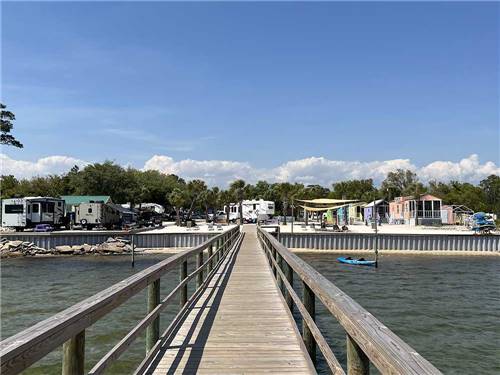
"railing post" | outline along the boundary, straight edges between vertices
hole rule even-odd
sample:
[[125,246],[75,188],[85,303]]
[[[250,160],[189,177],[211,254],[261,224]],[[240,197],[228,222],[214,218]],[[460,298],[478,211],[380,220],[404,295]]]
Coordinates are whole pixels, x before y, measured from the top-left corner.
[[[283,296],[284,294],[284,284],[281,277],[279,272],[277,271],[276,270],[276,275],[278,286],[282,294]],[[276,257],[277,269],[278,267],[281,271],[282,269],[282,259],[279,253],[277,251],[276,253]]]
[[[160,323],[160,318],[158,315],[154,320],[147,328],[146,333],[146,354],[150,351],[159,339]],[[147,312],[149,313],[155,309],[160,302],[160,279],[155,280],[155,281],[148,285],[148,289]]]
[[[290,265],[286,264],[286,266],[285,275],[288,282],[291,286],[293,289],[293,271]],[[287,292],[285,297],[287,305],[288,305],[289,309],[293,312],[293,300],[290,292]]]
[[[211,243],[208,248],[208,258],[210,259],[213,255],[213,243]],[[209,262],[208,268],[208,272],[211,272],[213,269],[213,260],[212,258]]]
[[[303,340],[307,350],[313,363],[316,364],[316,343],[314,338],[307,324],[303,320]],[[315,322],[315,296],[313,292],[306,283],[303,282],[303,304],[313,320]]]
[[218,242],[217,247],[217,248],[219,251],[217,254],[217,263],[218,263],[220,259],[220,255],[222,251],[222,245],[224,242],[224,236],[222,235]]
[[[275,261],[277,259],[277,255],[276,250],[273,246],[272,249],[272,257]],[[277,277],[277,273],[276,266],[275,267],[274,262],[272,262],[272,268],[275,279]]]
[[[181,309],[185,305],[187,301],[188,287],[187,282],[180,290],[180,305]],[[180,281],[182,282],[187,276],[188,275],[187,270],[187,260],[180,264]]]
[[370,365],[369,360],[365,353],[361,349],[355,341],[346,333],[346,341],[347,363],[347,375],[368,375],[370,371]]
[[62,371],[62,375],[83,375],[84,373],[85,342],[85,329],[63,344],[63,356]]
[[[197,275],[197,288],[200,288],[203,283],[203,269],[201,269]],[[199,252],[197,256],[197,269],[201,267],[203,264],[203,250]]]

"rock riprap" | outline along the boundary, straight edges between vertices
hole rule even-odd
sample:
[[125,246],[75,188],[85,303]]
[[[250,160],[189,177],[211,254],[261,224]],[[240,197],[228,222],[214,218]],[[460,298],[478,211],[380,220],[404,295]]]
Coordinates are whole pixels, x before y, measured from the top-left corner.
[[3,257],[33,256],[39,254],[51,254],[53,250],[48,250],[43,248],[37,247],[34,243],[25,241],[16,240],[10,241],[5,238],[0,238],[0,256]]
[[82,245],[61,245],[51,249],[38,248],[34,243],[17,240],[10,241],[5,238],[0,239],[0,257],[5,258],[10,257],[46,255],[108,255],[130,253],[132,249],[130,241],[119,237],[115,238],[110,237],[103,243],[95,245],[84,244]]

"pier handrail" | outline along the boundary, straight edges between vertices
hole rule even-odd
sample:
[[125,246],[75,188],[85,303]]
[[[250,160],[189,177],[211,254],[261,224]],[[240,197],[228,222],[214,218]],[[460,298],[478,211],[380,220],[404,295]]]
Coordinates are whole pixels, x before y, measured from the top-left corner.
[[[238,226],[209,239],[202,244],[174,255],[113,285],[106,289],[0,342],[0,351],[1,373],[5,375],[19,373],[33,364],[63,344],[63,374],[83,374],[85,329],[144,289],[148,286],[148,315],[134,328],[133,337],[128,337],[127,345],[120,346],[120,350],[129,345],[143,330],[147,328],[146,350],[151,349],[159,338],[159,314],[175,294],[181,293],[181,308],[187,301],[187,283],[197,275],[197,291],[207,279],[203,280],[203,271],[208,267],[209,273],[221,265],[222,259],[241,234]],[[176,266],[180,266],[180,283],[164,300],[160,302],[160,278]],[[194,255],[197,259],[197,268],[191,274],[187,275],[187,261]],[[203,253],[208,248],[208,258],[204,262]],[[95,371],[100,373],[110,361],[106,361],[105,365]],[[121,352],[111,358],[116,359]]]
[[[441,374],[441,372],[354,300],[322,275],[307,263],[294,254],[274,238],[273,234],[257,227],[258,237],[267,255],[275,276],[289,306],[293,308],[292,300],[297,306],[303,318],[303,339],[311,357],[314,363],[317,343],[333,373],[343,373],[335,359],[314,321],[315,315],[315,298],[317,297],[339,323],[346,332],[347,358],[347,366],[348,374],[368,374],[370,362],[384,374]],[[293,289],[293,273],[298,275],[303,284],[304,295],[302,302]]]

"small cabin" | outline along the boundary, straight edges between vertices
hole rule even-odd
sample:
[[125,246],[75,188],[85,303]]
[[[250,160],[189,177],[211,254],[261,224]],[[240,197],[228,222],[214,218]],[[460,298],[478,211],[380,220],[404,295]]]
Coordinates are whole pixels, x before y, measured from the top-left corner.
[[406,202],[414,199],[413,196],[400,196],[402,197],[397,197],[393,200],[389,202],[389,223],[394,224],[405,224],[405,204]]
[[350,203],[348,207],[348,212],[349,222],[350,224],[354,224],[356,222],[364,222],[364,208],[363,208],[366,204],[366,202],[360,202],[358,203]]
[[389,205],[389,212],[390,222],[396,224],[423,225],[440,225],[444,222],[448,222],[448,212],[443,212],[442,200],[438,197],[428,194],[424,194],[415,198],[414,196],[396,197]]
[[383,199],[378,199],[380,200],[373,201],[369,203],[364,206],[364,219],[367,223],[373,220],[374,205],[376,208],[377,213],[376,215],[376,219],[384,223],[388,223],[389,211],[389,203]]

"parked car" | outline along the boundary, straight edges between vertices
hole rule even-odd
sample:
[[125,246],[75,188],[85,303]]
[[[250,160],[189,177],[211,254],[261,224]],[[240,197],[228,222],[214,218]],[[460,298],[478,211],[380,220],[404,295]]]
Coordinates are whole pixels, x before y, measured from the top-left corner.
[[35,226],[34,231],[35,232],[50,232],[54,230],[54,226],[53,228],[50,224],[39,224]]

